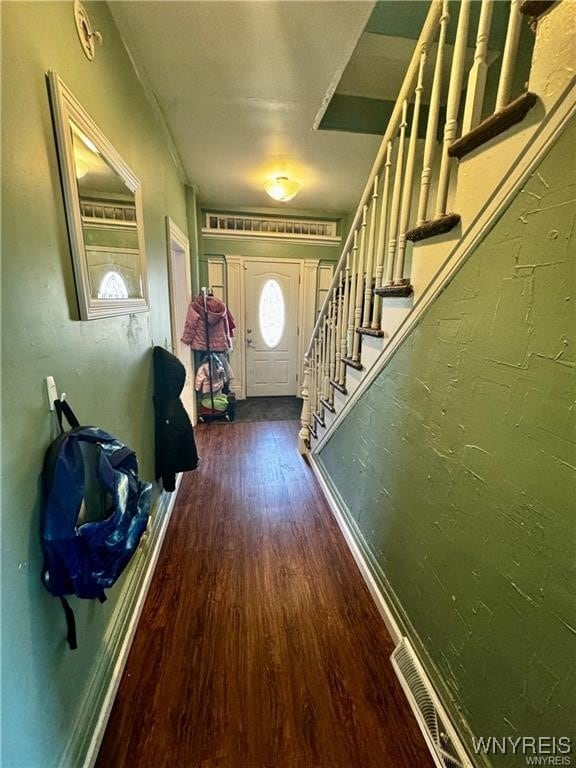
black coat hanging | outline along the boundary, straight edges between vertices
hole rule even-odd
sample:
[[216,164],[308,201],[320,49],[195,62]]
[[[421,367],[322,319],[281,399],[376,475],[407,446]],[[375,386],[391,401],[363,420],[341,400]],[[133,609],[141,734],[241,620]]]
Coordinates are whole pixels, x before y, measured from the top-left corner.
[[193,428],[188,415],[180,399],[180,395],[184,387],[186,376],[185,369],[180,360],[163,348],[156,346],[153,351],[154,377],[155,436],[156,479],[162,478],[164,490],[171,491],[175,489],[175,473],[196,469],[199,462],[195,441]]

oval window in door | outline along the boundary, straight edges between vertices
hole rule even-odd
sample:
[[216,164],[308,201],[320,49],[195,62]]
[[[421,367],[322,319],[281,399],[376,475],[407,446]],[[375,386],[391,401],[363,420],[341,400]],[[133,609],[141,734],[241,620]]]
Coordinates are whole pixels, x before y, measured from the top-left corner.
[[276,347],[279,343],[284,333],[285,321],[285,304],[282,290],[278,282],[273,279],[269,279],[264,285],[260,296],[259,307],[259,320],[260,332],[263,340],[267,347],[272,348]]

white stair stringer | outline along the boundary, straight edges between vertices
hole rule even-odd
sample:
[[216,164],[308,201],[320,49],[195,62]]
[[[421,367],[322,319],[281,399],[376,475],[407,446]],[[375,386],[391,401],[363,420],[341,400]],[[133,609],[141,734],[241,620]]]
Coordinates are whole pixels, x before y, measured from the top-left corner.
[[[418,322],[420,318],[484,238],[502,210],[506,208],[576,111],[576,76],[572,75],[566,88],[535,129],[514,166],[487,198],[485,202],[463,230],[460,239],[443,242],[445,250],[436,256],[436,271],[427,277],[426,285],[416,292],[412,308],[399,306],[400,299],[386,299],[388,306],[384,306],[383,323],[385,338],[377,340],[383,345],[380,352],[373,361],[369,352],[368,357],[372,363],[369,369],[358,371],[348,366],[346,377],[347,396],[341,396],[345,402],[332,417],[330,427],[318,431],[318,439],[312,442],[312,452],[319,451],[342,420],[379,374]],[[442,245],[435,244],[434,249]]]

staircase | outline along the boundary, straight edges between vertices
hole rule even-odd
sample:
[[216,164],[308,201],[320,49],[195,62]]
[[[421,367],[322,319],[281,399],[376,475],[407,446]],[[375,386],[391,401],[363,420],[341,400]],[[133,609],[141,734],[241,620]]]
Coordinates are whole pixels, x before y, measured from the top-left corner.
[[[471,29],[472,0],[431,0],[429,11],[327,294],[306,350],[299,446],[302,453],[317,451],[392,355],[425,310],[444,287],[524,180],[575,109],[573,4],[568,0],[509,0],[506,38],[501,51],[488,50],[494,0],[481,0],[476,29]],[[426,103],[428,111],[423,140],[418,138],[422,112]],[[469,39],[475,40],[473,56],[469,56]],[[522,70],[523,62],[529,64],[529,73]]]

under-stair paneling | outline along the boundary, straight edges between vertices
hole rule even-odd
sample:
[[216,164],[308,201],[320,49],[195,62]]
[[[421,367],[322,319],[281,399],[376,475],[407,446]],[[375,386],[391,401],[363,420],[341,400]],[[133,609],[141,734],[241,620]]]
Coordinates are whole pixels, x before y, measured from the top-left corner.
[[[568,736],[573,725],[574,661],[574,515],[576,448],[573,406],[575,394],[575,328],[576,122],[574,117],[526,184],[353,408],[316,456],[371,564],[464,737],[479,736]],[[509,754],[475,758],[479,764],[510,768],[526,766],[526,756]]]

